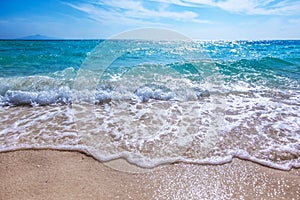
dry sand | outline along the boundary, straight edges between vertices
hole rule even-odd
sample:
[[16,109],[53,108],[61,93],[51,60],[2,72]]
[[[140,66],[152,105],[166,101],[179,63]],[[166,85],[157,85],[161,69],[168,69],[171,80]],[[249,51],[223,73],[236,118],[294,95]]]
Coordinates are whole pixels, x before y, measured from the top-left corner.
[[59,151],[49,150],[24,150],[4,153],[0,153],[0,200],[21,199],[36,199],[40,200],[51,199],[300,199],[300,169],[294,169],[288,172],[276,170],[250,162],[237,159],[230,163],[223,165],[213,166],[209,165],[175,164],[163,166],[143,173],[130,173],[117,171],[90,157],[78,152]]

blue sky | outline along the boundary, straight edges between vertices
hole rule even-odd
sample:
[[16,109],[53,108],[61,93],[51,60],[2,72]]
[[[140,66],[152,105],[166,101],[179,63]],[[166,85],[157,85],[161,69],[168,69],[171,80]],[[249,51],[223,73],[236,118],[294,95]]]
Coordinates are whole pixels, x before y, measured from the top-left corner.
[[246,39],[300,39],[300,0],[72,0],[0,0],[0,38],[5,39],[9,39],[23,37],[29,35],[40,34],[60,38],[81,39],[108,38],[118,33],[132,29],[150,27],[172,29],[194,39],[214,40],[221,39],[229,40]]

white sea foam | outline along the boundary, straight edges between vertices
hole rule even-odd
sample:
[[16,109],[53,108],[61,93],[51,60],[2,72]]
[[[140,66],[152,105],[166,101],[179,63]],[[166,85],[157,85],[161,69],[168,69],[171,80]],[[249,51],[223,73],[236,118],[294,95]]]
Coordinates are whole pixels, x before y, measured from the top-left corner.
[[[87,103],[74,104],[70,106],[20,107],[3,107],[0,115],[1,122],[0,141],[1,151],[28,148],[45,148],[79,150],[88,153],[100,160],[105,161],[121,157],[125,158],[130,162],[143,167],[153,167],[163,163],[182,162],[205,164],[221,164],[229,161],[234,157],[246,159],[279,169],[288,170],[292,167],[300,167],[299,153],[300,139],[300,114],[298,109],[299,103],[299,93],[287,93],[291,96],[285,96],[284,101],[278,101],[278,96],[268,97],[266,90],[253,92],[253,88],[244,88],[240,85],[236,87],[237,92],[219,94],[213,93],[197,101],[182,101],[159,99],[152,98],[147,101],[138,101],[134,98],[125,100],[114,100],[98,105]],[[212,99],[212,95],[222,95],[226,102],[226,108],[223,112],[225,121],[217,134],[211,134],[210,125],[214,123],[213,112]],[[273,93],[283,92],[274,90]]]
[[46,105],[64,103],[62,104],[67,104],[71,103],[72,94],[69,87],[68,87],[62,86],[64,87],[61,87],[56,90],[40,91],[34,92],[30,91],[14,90],[8,90],[5,94],[5,96],[0,99],[2,105]]

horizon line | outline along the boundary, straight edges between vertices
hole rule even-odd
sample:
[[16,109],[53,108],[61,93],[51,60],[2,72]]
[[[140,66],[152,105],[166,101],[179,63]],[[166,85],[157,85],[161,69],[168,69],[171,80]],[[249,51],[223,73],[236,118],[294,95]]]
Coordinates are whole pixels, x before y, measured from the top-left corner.
[[[31,39],[13,38],[0,38],[0,41],[64,41],[68,40],[70,41],[75,40],[73,41],[92,40],[143,40],[145,39],[125,39],[119,38],[121,39],[107,38],[55,38],[37,39]],[[300,40],[300,38],[274,38],[256,39],[207,39],[191,38],[191,40],[198,41],[265,41],[284,40]],[[167,41],[169,40],[165,40],[163,41]]]

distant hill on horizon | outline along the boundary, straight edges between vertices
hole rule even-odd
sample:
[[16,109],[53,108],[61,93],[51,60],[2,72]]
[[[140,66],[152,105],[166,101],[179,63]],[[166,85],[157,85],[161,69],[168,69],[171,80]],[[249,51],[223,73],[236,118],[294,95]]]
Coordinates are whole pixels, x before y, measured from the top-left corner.
[[16,39],[19,40],[53,40],[58,39],[60,38],[56,38],[43,35],[37,34],[36,35],[32,35],[19,38]]

